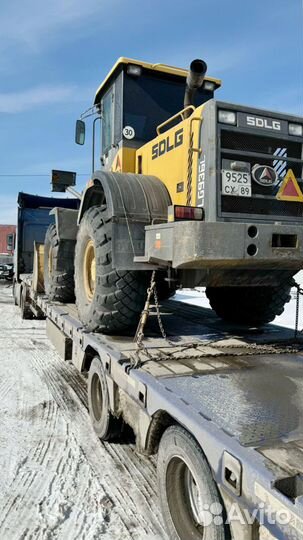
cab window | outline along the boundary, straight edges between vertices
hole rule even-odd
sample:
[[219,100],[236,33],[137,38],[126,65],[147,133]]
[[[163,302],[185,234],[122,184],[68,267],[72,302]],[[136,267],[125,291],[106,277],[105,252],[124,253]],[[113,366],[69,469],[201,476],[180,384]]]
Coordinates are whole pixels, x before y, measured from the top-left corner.
[[113,88],[111,88],[104,97],[102,101],[102,154],[107,153],[111,147],[113,142]]

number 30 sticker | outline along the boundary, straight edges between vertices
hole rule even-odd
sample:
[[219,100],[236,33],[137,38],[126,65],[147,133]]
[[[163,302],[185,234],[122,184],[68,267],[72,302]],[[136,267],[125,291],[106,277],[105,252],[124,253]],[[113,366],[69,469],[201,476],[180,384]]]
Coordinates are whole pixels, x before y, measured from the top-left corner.
[[127,139],[133,139],[135,136],[135,131],[133,127],[129,126],[125,126],[123,129],[123,136]]

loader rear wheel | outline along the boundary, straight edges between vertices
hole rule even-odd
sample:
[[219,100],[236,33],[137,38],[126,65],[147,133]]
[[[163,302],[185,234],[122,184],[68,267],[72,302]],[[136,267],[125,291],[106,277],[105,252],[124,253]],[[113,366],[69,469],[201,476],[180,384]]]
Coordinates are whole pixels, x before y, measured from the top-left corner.
[[168,281],[166,279],[167,275],[165,272],[157,271],[156,276],[156,286],[157,294],[159,301],[163,301],[167,300],[173,296],[176,292],[176,286],[174,280],[170,285]]
[[114,269],[112,262],[111,229],[111,220],[106,207],[94,206],[86,212],[80,224],[78,232],[75,254],[75,282],[76,302],[80,319],[89,331],[108,333],[116,333],[124,331],[128,328],[137,324],[144,305],[150,276],[150,272],[128,271]]
[[276,316],[283,314],[285,304],[290,300],[290,292],[292,285],[292,280],[288,280],[287,282],[275,287],[267,287],[263,286],[257,287],[217,287],[219,288],[210,287],[206,288],[206,294],[212,307],[219,317],[229,322],[251,326],[261,326],[274,320]]
[[44,252],[44,277],[45,291],[49,299],[61,302],[74,302],[74,262],[75,242],[70,240],[59,240],[55,225],[50,225],[46,232]]

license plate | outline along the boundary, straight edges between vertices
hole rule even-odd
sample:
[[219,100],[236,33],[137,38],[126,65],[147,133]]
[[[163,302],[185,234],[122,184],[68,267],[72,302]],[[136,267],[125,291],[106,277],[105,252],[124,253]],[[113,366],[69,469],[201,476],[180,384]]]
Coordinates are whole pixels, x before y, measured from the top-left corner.
[[235,171],[229,170],[222,170],[222,194],[225,195],[235,196],[242,197],[251,197],[252,194],[251,189],[251,177],[250,173],[246,172]]

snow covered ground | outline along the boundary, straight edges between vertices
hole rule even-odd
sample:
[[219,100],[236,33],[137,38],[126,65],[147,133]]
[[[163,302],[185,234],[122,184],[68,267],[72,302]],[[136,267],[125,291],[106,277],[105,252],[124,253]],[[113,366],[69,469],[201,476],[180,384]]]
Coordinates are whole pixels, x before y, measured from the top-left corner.
[[46,338],[44,321],[21,321],[17,307],[12,304],[11,289],[0,283],[0,530],[0,540],[74,540],[78,539],[89,540],[101,538],[105,540],[164,540],[166,536],[161,525],[162,520],[158,506],[154,461],[137,455],[133,444],[102,444],[92,430],[87,410],[86,382],[70,364],[62,361]]

